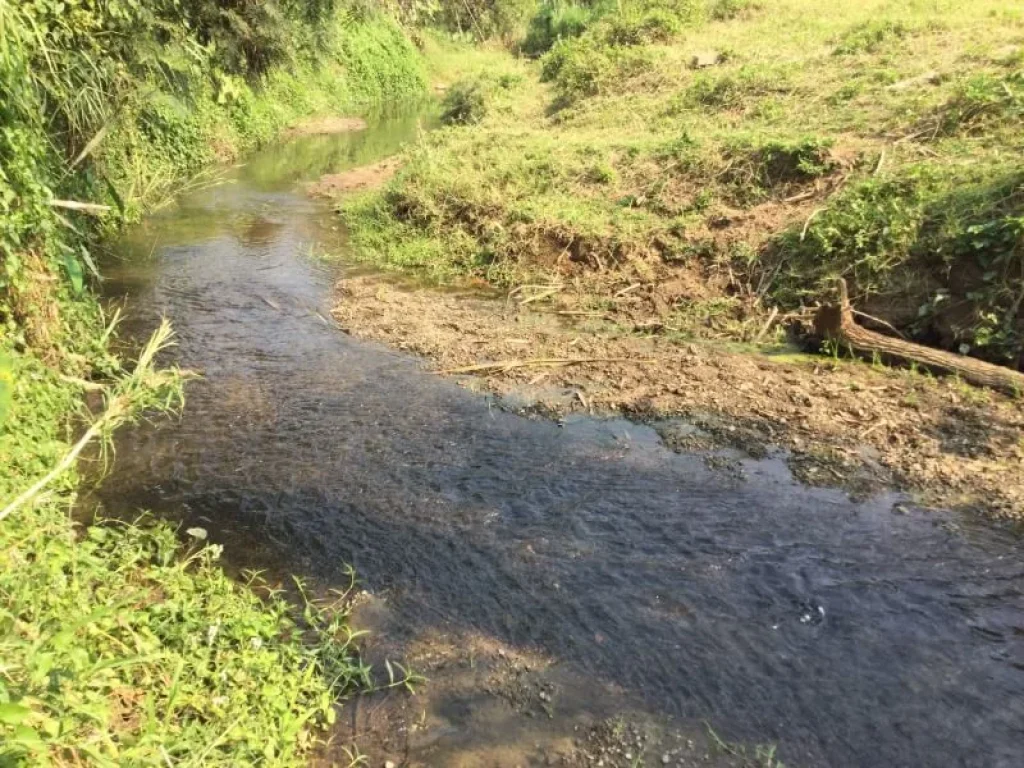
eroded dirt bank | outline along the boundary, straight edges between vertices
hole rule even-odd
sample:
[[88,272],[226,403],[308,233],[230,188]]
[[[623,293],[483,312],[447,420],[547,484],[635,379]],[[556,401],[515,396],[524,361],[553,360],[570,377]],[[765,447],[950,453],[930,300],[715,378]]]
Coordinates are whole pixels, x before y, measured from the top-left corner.
[[508,296],[486,295],[474,290],[432,290],[380,276],[362,275],[340,280],[334,316],[347,332],[425,356],[440,373],[467,376],[466,384],[498,393],[515,406],[550,414],[619,412],[655,424],[667,417],[684,416],[693,427],[663,426],[662,435],[674,447],[696,450],[731,446],[757,457],[776,445],[789,448],[791,469],[806,483],[841,486],[860,496],[891,485],[918,493],[927,503],[976,508],[999,518],[1024,518],[1024,411],[1018,401],[954,381],[830,358],[731,351],[721,345],[677,342],[657,335],[643,335],[643,325],[625,328],[599,312],[578,310],[584,302],[570,290],[540,286]]

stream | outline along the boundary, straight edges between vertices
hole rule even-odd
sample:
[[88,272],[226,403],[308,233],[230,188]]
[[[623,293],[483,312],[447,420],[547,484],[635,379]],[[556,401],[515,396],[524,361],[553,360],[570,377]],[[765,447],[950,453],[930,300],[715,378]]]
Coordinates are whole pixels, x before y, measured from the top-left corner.
[[[326,205],[305,196],[301,182],[387,157],[422,128],[416,114],[376,120],[364,133],[299,138],[269,148],[228,172],[222,184],[192,191],[125,234],[104,268],[106,297],[124,308],[126,334],[141,339],[166,315],[178,333],[174,361],[203,373],[188,389],[183,415],[122,431],[113,470],[96,492],[105,515],[134,516],[139,508],[209,530],[232,566],[299,574],[323,588],[346,585],[345,563],[352,563],[365,590],[355,620],[371,630],[367,654],[420,663],[430,680],[415,698],[399,692],[346,704],[343,739],[361,746],[373,765],[481,766],[574,764],[567,745],[594,725],[626,713],[662,740],[633,764],[705,765],[708,725],[720,739],[749,745],[775,743],[786,766],[975,766],[1016,768],[1024,764],[1024,550],[1010,533],[885,495],[857,504],[838,492],[801,486],[792,480],[781,457],[744,461],[744,480],[714,471],[700,457],[670,452],[650,428],[620,419],[530,419],[428,371],[420,359],[344,335],[329,318],[332,284],[346,270],[343,230]],[[643,754],[613,753],[603,765],[629,765]],[[694,754],[663,747],[672,734]]]

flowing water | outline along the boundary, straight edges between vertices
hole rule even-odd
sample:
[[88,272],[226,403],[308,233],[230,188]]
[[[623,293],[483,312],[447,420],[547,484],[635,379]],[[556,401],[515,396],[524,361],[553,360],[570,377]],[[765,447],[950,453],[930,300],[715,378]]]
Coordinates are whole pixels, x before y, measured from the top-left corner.
[[[209,530],[236,567],[271,565],[331,585],[345,582],[343,565],[351,562],[376,602],[368,620],[388,635],[391,653],[411,652],[430,638],[484,644],[542,661],[552,692],[543,725],[525,728],[526,706],[487,716],[487,693],[446,686],[443,668],[421,698],[424,723],[444,723],[427,738],[405,738],[404,759],[429,765],[503,765],[500,753],[571,716],[575,725],[626,705],[687,729],[705,719],[729,739],[777,743],[788,765],[875,766],[1024,766],[1024,551],[1010,534],[882,498],[863,503],[793,483],[779,459],[746,463],[746,480],[709,470],[699,457],[673,454],[649,428],[618,420],[574,419],[563,423],[525,418],[429,372],[414,358],[348,337],[329,321],[332,283],[344,266],[319,254],[344,247],[336,216],[304,195],[299,182],[386,156],[418,129],[415,116],[381,121],[362,134],[298,139],[266,150],[214,187],[190,193],[125,236],[108,270],[107,295],[125,302],[128,328],[142,336],[165,314],[178,332],[177,361],[204,374],[190,386],[182,419],[141,426],[121,435],[115,471],[98,492],[107,513],[130,514],[140,506]],[[529,765],[533,742],[516,753],[515,763]]]

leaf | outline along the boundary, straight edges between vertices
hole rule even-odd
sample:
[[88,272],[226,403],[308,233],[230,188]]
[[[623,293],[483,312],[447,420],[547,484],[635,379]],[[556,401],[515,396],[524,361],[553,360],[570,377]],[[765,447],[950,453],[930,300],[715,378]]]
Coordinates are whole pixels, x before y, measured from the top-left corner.
[[66,253],[63,260],[64,266],[75,294],[80,295],[84,289],[84,273],[81,265],[76,257],[70,253]]
[[95,263],[87,249],[86,249],[84,245],[80,247],[80,253],[83,261],[97,280],[102,280],[101,276]]
[[100,177],[104,183],[105,186],[119,213],[123,217],[126,213],[126,207],[123,199],[114,185],[106,175],[101,175]]
[[106,123],[86,145],[83,149],[73,161],[70,166],[73,170],[80,163],[90,154],[91,154],[102,141],[109,131],[110,123]]
[[11,725],[17,725],[21,723],[32,714],[32,710],[22,705],[10,703],[2,703],[0,706],[0,723]]
[[38,747],[43,746],[43,741],[37,732],[33,729],[26,726],[20,726],[15,727],[12,741],[23,746],[32,747]]
[[208,535],[206,529],[199,527],[194,527],[186,530],[186,534],[198,540],[202,541],[207,539]]

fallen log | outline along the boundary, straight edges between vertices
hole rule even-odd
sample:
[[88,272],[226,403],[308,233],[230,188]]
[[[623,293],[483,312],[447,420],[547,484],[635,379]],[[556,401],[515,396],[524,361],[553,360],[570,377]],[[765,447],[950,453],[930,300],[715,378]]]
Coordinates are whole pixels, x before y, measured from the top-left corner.
[[857,325],[849,299],[845,280],[839,279],[840,300],[838,304],[822,306],[817,312],[814,323],[818,335],[862,355],[875,356],[918,364],[931,370],[952,373],[971,383],[1004,391],[1016,395],[1024,395],[1024,373],[976,359],[913,343],[872,331]]

